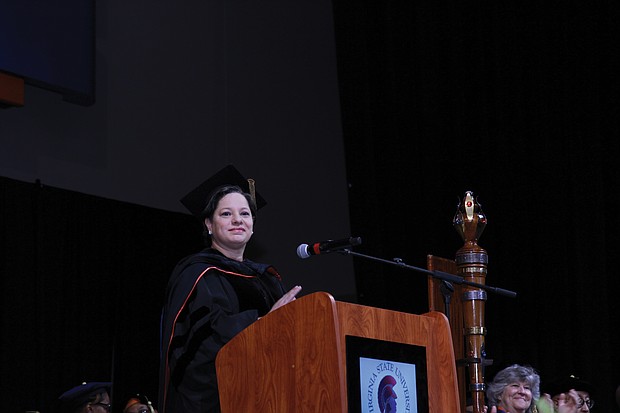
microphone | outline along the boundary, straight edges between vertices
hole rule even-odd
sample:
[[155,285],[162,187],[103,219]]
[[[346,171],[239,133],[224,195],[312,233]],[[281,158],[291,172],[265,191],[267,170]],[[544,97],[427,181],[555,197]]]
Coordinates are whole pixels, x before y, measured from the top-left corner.
[[303,259],[310,257],[312,255],[317,255],[329,253],[335,251],[349,248],[363,243],[360,237],[351,237],[346,239],[334,240],[330,240],[321,242],[317,242],[311,245],[305,244],[300,244],[297,249],[297,255]]

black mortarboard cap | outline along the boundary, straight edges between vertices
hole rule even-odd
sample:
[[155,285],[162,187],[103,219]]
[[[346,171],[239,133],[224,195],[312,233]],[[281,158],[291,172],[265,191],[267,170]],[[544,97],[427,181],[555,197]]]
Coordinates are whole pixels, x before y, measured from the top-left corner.
[[250,185],[250,180],[246,178],[232,165],[227,165],[182,198],[181,203],[195,216],[202,218],[202,214],[211,196],[216,189],[226,185],[235,185],[240,187],[243,191],[248,193],[254,197],[256,204],[258,210],[267,204],[260,194],[254,190],[253,185]]
[[596,389],[592,384],[577,377],[573,375],[562,377],[554,380],[543,386],[543,392],[548,394],[552,397],[559,394],[567,392],[572,389],[579,391],[585,391],[589,393],[591,398],[595,398],[594,394]]
[[87,403],[96,395],[104,392],[110,393],[111,386],[111,382],[85,382],[80,385],[73,388],[63,393],[59,398],[59,407],[58,411],[62,413],[72,413],[81,406]]

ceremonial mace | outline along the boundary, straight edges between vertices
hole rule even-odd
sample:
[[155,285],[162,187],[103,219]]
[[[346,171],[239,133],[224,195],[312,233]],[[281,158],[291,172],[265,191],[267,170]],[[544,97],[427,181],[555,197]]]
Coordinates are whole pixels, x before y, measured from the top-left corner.
[[483,413],[485,389],[484,376],[484,364],[485,359],[484,338],[486,334],[485,322],[485,302],[488,296],[484,289],[471,286],[475,284],[485,285],[487,271],[488,257],[487,252],[477,244],[478,240],[487,224],[487,220],[480,205],[474,197],[473,192],[467,191],[463,200],[459,204],[452,223],[463,239],[464,244],[456,253],[455,260],[457,268],[457,274],[470,282],[464,285],[462,298],[464,323],[465,359],[469,373],[469,389],[471,393],[471,400],[474,413]]

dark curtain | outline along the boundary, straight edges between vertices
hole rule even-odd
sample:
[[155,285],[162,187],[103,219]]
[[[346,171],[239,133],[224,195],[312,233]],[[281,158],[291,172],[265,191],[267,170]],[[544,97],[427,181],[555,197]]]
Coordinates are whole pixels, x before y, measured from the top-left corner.
[[191,216],[148,208],[45,186],[38,183],[26,183],[0,177],[0,288],[2,311],[0,395],[5,412],[36,410],[46,413],[53,411],[56,399],[62,392],[85,381],[113,381],[114,411],[120,411],[124,400],[133,393],[141,393],[156,401],[159,358],[159,318],[165,285],[175,263],[182,257],[201,248],[200,226]]
[[[486,356],[494,361],[485,373],[488,382],[498,370],[512,363],[530,364],[540,371],[543,385],[556,376],[571,373],[594,382],[598,388],[595,410],[617,411],[612,394],[620,382],[620,323],[618,257],[620,223],[618,209],[620,182],[618,169],[620,41],[619,30],[620,4],[616,1],[570,2],[506,2],[366,1],[334,0],[338,64],[350,197],[352,233],[364,239],[357,251],[384,259],[401,258],[409,265],[425,267],[427,253],[453,259],[462,242],[451,225],[458,201],[470,189],[478,198],[490,222],[478,242],[489,253],[487,284],[518,292],[515,299],[490,294],[487,304]],[[360,303],[422,314],[428,309],[426,275],[356,258],[357,285]]]

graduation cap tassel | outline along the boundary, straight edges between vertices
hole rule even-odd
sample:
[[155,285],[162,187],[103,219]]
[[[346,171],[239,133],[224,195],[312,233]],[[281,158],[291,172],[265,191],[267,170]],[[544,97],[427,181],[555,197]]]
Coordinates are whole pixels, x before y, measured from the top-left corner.
[[256,195],[255,184],[255,180],[251,178],[249,178],[247,179],[250,195],[256,205]]

